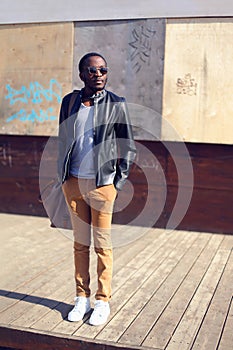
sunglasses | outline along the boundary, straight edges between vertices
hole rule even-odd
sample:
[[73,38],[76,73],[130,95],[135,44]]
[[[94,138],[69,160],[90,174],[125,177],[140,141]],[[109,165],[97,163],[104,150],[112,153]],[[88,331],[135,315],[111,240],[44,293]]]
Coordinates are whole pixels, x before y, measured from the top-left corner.
[[96,74],[98,70],[101,74],[103,74],[101,75],[107,74],[108,70],[108,68],[106,67],[96,68],[98,67],[92,66],[87,68],[89,74]]

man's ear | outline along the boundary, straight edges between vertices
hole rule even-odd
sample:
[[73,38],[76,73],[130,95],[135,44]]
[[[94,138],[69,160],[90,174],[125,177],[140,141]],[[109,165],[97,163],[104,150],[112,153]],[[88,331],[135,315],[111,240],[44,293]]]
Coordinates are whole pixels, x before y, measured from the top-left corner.
[[84,73],[82,72],[78,74],[80,75],[79,76],[82,81],[84,81]]

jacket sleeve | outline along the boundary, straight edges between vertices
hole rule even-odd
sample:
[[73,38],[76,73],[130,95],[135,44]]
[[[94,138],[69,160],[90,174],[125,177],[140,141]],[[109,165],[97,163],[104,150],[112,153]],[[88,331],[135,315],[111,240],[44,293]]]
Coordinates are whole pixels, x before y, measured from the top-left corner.
[[134,140],[133,135],[132,127],[126,101],[123,97],[122,102],[118,103],[117,118],[117,122],[115,125],[115,130],[117,142],[118,150],[118,160],[116,170],[116,175],[114,181],[115,188],[118,190],[121,190],[129,174],[130,168],[135,158],[136,154],[136,148]]
[[65,121],[68,117],[68,111],[71,94],[69,94],[64,97],[61,104],[59,117],[59,121],[58,142],[58,147],[57,168],[57,173],[59,182],[62,182],[63,174],[64,161],[65,157],[67,138],[67,126]]
[[65,96],[62,101],[60,111],[59,122],[58,145],[57,171],[58,179],[61,183],[64,179],[64,174],[66,177],[65,170],[65,165],[67,153],[71,149],[74,142],[74,123],[76,116],[76,112],[77,112],[81,102],[80,95],[80,90],[74,90],[74,91]]

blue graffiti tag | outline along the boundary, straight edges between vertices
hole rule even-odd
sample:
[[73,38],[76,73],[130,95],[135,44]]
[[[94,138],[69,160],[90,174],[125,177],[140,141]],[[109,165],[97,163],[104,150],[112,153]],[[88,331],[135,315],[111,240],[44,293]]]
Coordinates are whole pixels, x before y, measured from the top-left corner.
[[46,110],[47,111],[41,110],[39,112],[39,116],[34,109],[29,113],[24,109],[22,109],[16,113],[11,116],[7,118],[6,122],[8,123],[11,122],[16,119],[21,121],[24,122],[28,121],[35,122],[39,122],[41,123],[50,120],[56,120],[58,116],[54,115],[50,115],[48,114],[53,113],[53,108],[51,107]]
[[[37,82],[34,82],[30,83],[29,88],[22,86],[21,89],[17,90],[13,88],[8,84],[6,86],[7,92],[8,90],[8,95],[5,96],[5,99],[9,99],[10,101],[10,105],[14,105],[17,102],[21,102],[27,104],[28,104],[30,99],[32,101],[31,102],[35,104],[43,102],[42,96],[43,97],[48,101],[52,101],[53,100],[53,96],[56,97],[58,103],[61,103],[62,88],[60,84],[54,79],[51,79],[49,85],[49,89],[45,89],[42,85]],[[54,88],[57,88],[58,92],[54,91]]]
[[[43,100],[48,101],[53,101],[53,98],[55,98],[59,104],[60,103],[62,94],[62,87],[55,79],[51,79],[49,83],[49,88],[45,89],[40,83],[36,82],[31,82],[28,89],[26,86],[22,86],[19,90],[14,89],[7,83],[6,88],[8,93],[4,98],[8,100],[10,105],[14,105],[17,103],[25,104],[26,105],[30,103],[39,104],[43,102]],[[39,122],[52,121],[57,119],[57,117],[54,113],[54,107],[50,107],[45,110],[40,109],[38,113],[33,109],[29,112],[23,108],[6,119],[7,123],[11,122],[17,119],[23,122],[29,121],[32,122]]]

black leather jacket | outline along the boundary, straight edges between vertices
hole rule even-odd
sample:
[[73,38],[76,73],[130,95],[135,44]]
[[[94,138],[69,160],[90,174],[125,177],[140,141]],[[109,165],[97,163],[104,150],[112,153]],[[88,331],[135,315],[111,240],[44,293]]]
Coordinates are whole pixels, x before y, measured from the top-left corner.
[[[98,94],[93,95],[94,105],[94,128],[93,132],[94,140],[94,161],[96,173],[96,186],[102,186],[108,184],[114,173],[114,185],[117,190],[121,190],[124,183],[129,174],[130,167],[135,157],[136,153],[135,142],[134,144],[132,129],[125,99],[116,95],[109,91],[105,90]],[[75,132],[75,122],[77,118],[77,113],[81,104],[82,91],[77,90],[63,97],[60,111],[59,130],[59,145],[58,168],[58,174],[59,180],[63,183],[69,176],[71,155],[76,141]],[[70,107],[72,99],[74,102],[72,108]]]

